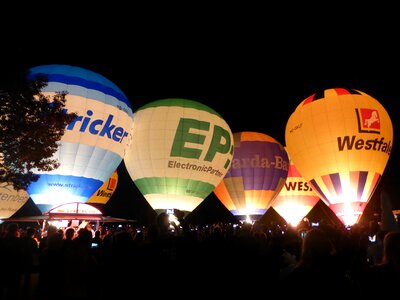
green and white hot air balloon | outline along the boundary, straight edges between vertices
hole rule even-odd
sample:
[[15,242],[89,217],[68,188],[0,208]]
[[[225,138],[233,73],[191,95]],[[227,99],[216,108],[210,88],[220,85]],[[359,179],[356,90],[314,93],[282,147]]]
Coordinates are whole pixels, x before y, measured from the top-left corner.
[[132,140],[124,158],[124,162],[129,174],[137,187],[154,210],[161,211],[172,209],[178,209],[189,213],[201,203],[214,189],[224,177],[231,163],[233,154],[233,137],[230,127],[218,113],[209,107],[196,101],[184,99],[164,99],[151,102],[141,107],[134,113],[133,122]]

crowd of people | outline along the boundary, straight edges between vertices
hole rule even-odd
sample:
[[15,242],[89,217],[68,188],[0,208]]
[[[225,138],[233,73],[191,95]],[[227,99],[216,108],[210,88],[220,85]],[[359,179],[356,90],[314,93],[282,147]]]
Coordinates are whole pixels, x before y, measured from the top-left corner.
[[131,295],[179,297],[186,293],[195,293],[196,297],[216,296],[227,297],[243,293],[250,297],[262,294],[289,296],[312,296],[318,291],[325,291],[330,296],[348,295],[353,296],[390,295],[400,280],[400,232],[396,230],[383,230],[376,224],[355,225],[349,228],[334,226],[322,223],[317,227],[295,227],[254,223],[232,224],[217,223],[204,226],[194,226],[183,222],[179,225],[170,222],[167,214],[160,214],[155,223],[145,227],[126,226],[114,227],[100,226],[94,230],[88,227],[76,228],[57,228],[50,224],[43,233],[40,228],[23,227],[16,223],[3,223],[0,239],[0,256],[3,260],[0,281],[1,299],[117,299]]

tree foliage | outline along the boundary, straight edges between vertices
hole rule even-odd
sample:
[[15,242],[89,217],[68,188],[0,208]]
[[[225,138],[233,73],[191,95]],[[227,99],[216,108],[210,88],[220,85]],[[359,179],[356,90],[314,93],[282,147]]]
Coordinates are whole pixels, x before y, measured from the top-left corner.
[[67,91],[61,91],[49,96],[42,93],[42,89],[48,85],[48,79],[44,76],[38,76],[32,80],[25,76],[19,85],[14,84],[8,89],[0,90],[0,182],[11,182],[16,190],[26,189],[30,183],[38,180],[37,171],[50,171],[59,167],[59,161],[52,156],[57,150],[66,127],[77,115],[76,113],[68,113],[65,109]]

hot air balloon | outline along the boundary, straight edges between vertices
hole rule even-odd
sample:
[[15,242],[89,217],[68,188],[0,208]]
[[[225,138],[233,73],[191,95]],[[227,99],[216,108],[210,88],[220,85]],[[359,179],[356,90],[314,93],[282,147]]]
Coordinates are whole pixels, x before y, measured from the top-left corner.
[[60,163],[60,167],[50,172],[37,172],[40,176],[39,180],[30,184],[27,190],[30,196],[39,209],[43,212],[65,203],[76,202],[85,203],[113,173],[121,162],[124,156],[129,140],[133,114],[130,103],[124,93],[113,83],[101,75],[86,69],[74,66],[62,65],[44,65],[30,69],[31,79],[41,74],[47,76],[49,85],[41,91],[45,94],[52,95],[56,92],[63,91],[68,92],[66,104],[67,111],[78,113],[78,117],[66,127],[66,131],[61,139],[59,148],[53,157]]
[[286,145],[295,165],[306,180],[310,183],[314,190],[336,214],[344,224],[350,226],[358,222],[383,173],[389,158],[393,143],[393,130],[390,118],[386,110],[376,99],[361,91],[352,89],[336,88],[326,90],[322,93],[313,94],[300,103],[287,122],[285,135]]
[[20,209],[29,199],[28,193],[24,190],[15,190],[12,184],[5,182],[0,182],[0,220],[6,219],[10,217]]
[[232,133],[227,123],[217,112],[205,105],[193,100],[172,98],[154,101],[143,106],[135,112],[131,143],[124,158],[124,162],[128,172],[137,187],[154,210],[159,213],[174,209],[182,211],[187,215],[195,208],[211,193],[227,172],[232,159],[233,143]]
[[91,204],[97,204],[101,206],[105,205],[111,197],[116,189],[118,181],[118,174],[116,169],[113,173],[103,184],[87,201],[86,203]]
[[278,195],[284,184],[288,174],[289,159],[285,149],[277,140],[265,134],[256,132],[239,132],[234,134],[234,153],[231,166],[224,178],[214,191],[216,195],[225,206],[236,216],[240,219],[247,218],[254,220],[259,219],[267,210],[276,196]]
[[292,160],[287,150],[289,158],[289,163],[288,175],[284,185],[280,192],[274,200],[272,206],[277,212],[280,215],[284,218],[286,222],[292,226],[297,226],[300,222],[318,202],[320,198],[314,191],[310,184],[305,180],[297,169]]

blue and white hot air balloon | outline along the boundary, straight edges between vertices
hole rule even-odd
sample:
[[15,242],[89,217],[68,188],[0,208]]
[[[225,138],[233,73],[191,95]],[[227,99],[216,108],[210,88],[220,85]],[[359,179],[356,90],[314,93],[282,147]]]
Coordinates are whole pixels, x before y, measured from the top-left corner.
[[77,118],[67,126],[65,133],[62,138],[58,150],[53,157],[60,163],[60,167],[50,172],[37,172],[40,176],[39,180],[30,184],[27,190],[29,195],[41,211],[45,212],[54,207],[63,204],[73,202],[85,203],[113,173],[124,157],[130,138],[130,133],[133,121],[133,112],[129,101],[125,94],[113,83],[101,75],[89,70],[74,66],[53,64],[38,66],[30,69],[30,79],[40,75],[45,75],[48,79],[48,85],[41,91],[46,95],[52,95],[56,92],[64,91],[68,93],[66,97],[66,108],[68,112],[74,112],[78,114]]

